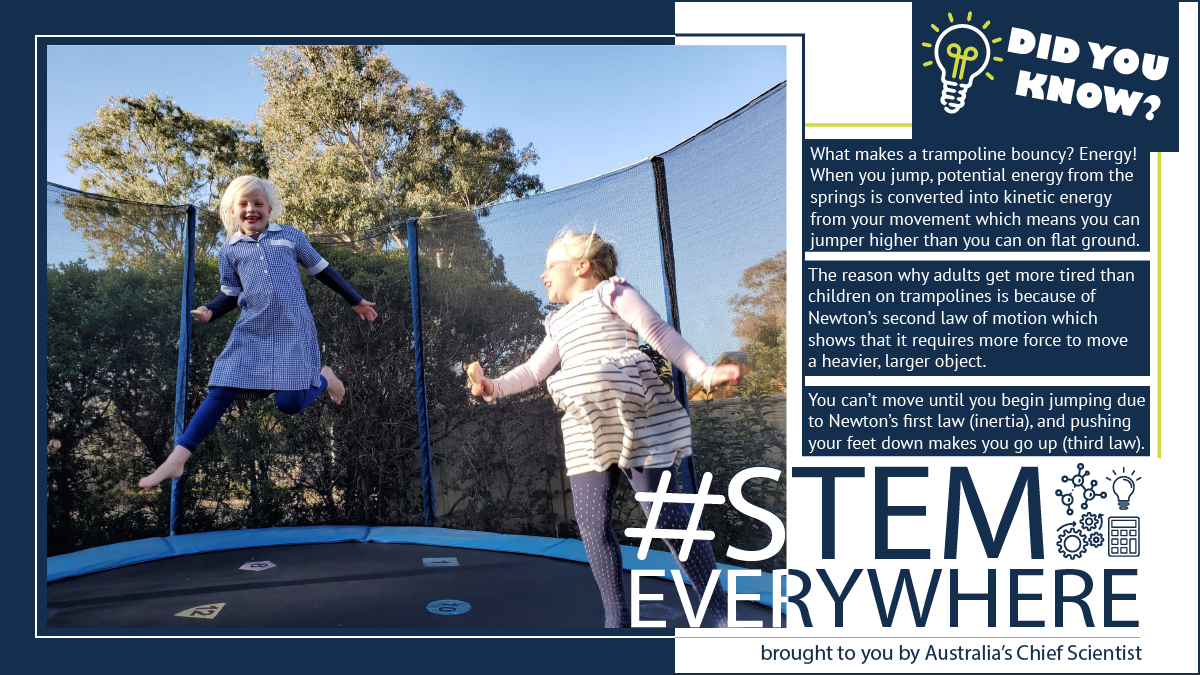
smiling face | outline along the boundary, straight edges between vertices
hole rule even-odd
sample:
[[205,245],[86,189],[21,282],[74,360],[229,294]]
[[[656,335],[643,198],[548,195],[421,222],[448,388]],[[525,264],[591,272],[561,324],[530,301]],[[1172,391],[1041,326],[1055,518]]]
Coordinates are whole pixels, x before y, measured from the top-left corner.
[[232,204],[232,211],[235,219],[242,232],[246,234],[255,234],[264,230],[268,225],[272,210],[268,202],[266,194],[261,190],[249,190],[239,194]]
[[545,270],[540,277],[547,291],[548,300],[552,303],[569,303],[581,292],[596,285],[596,281],[591,273],[591,264],[586,261],[572,261],[561,246],[554,245],[548,250]]
[[575,277],[572,271],[572,263],[560,246],[553,246],[547,251],[546,268],[540,277],[546,289],[548,298],[551,303],[564,303],[570,301],[563,296],[574,283]]

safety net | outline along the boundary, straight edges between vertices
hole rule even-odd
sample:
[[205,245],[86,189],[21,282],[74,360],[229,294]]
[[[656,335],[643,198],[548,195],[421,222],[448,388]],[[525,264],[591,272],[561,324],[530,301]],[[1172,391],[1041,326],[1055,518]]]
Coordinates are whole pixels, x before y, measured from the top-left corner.
[[47,427],[48,550],[50,554],[160,534],[167,530],[168,495],[138,489],[136,479],[164,459],[172,446],[185,252],[187,207],[143,204],[95,196],[49,184],[46,191]]
[[[493,378],[525,362],[546,337],[545,318],[552,309],[541,281],[548,246],[563,229],[594,233],[614,243],[622,276],[710,363],[741,363],[746,373],[742,385],[706,391],[646,346],[664,382],[691,412],[694,456],[679,467],[683,489],[693,492],[707,472],[713,474],[708,493],[725,495],[731,478],[744,467],[785,467],[786,335],[785,147],[786,85],[782,83],[727,117],[661,154],[574,185],[458,213],[416,218],[358,232],[307,233],[319,252],[380,312],[375,323],[359,322],[341,297],[302,274],[321,345],[321,357],[348,386],[342,405],[322,401],[298,415],[285,415],[269,400],[239,400],[189,462],[185,478],[158,491],[140,491],[135,482],[169,454],[183,418],[190,417],[203,399],[210,370],[230,334],[235,316],[194,326],[185,312],[219,293],[216,253],[223,239],[218,216],[200,208],[137,204],[48,187],[49,510],[51,554],[137,538],[172,533],[313,524],[414,525],[548,537],[577,537],[560,424],[561,415],[544,385],[490,404],[470,396],[464,367],[477,360]],[[716,532],[718,561],[747,565],[725,557],[726,546],[757,551],[771,540],[767,526],[727,506],[705,509],[704,526]],[[751,480],[741,488],[748,501],[784,517],[785,478]],[[625,529],[645,524],[631,489],[621,486],[615,528],[626,545]],[[752,567],[783,568],[781,553]]]

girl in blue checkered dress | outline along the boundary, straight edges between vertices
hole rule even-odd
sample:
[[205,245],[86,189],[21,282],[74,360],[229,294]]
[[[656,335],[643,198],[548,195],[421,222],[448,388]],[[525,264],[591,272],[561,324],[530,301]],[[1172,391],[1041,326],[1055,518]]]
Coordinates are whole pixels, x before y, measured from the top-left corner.
[[239,396],[254,398],[274,393],[277,407],[286,414],[298,414],[327,390],[333,402],[340,404],[346,389],[329,366],[322,367],[315,326],[301,282],[297,264],[344,297],[361,320],[372,321],[378,316],[373,303],[364,299],[314,250],[302,231],[270,222],[283,213],[276,187],[267,180],[245,175],[232,181],[221,198],[220,213],[228,237],[218,256],[222,292],[215,299],[191,312],[196,322],[207,323],[238,307],[241,312],[224,351],[215,361],[209,381],[209,392],[168,459],[158,469],[138,482],[143,489],[182,475],[184,464]]

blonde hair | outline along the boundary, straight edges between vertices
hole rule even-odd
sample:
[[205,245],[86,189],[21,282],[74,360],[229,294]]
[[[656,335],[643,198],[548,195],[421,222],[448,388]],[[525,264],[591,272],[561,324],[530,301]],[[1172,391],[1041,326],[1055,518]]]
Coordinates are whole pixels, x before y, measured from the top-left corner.
[[559,232],[549,248],[560,247],[568,259],[574,262],[588,261],[601,281],[616,275],[618,260],[613,243],[607,241],[595,234],[595,229],[590,233],[577,233],[568,228]]
[[238,234],[239,227],[233,212],[233,208],[238,197],[244,193],[254,191],[260,191],[265,195],[272,212],[270,218],[272,222],[283,216],[283,207],[276,187],[269,180],[249,175],[244,175],[234,179],[224,191],[219,206],[220,216],[227,238]]

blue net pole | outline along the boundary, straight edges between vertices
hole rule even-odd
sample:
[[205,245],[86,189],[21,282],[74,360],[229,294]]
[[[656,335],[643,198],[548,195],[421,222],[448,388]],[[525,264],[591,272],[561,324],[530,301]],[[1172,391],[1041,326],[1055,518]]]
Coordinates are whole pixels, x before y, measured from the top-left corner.
[[[666,298],[666,320],[677,331],[682,333],[679,318],[678,302],[675,284],[675,269],[664,159],[656,155],[651,161],[655,183],[657,212],[660,234],[660,248]],[[692,455],[680,461],[680,470],[682,487],[687,493],[696,493],[697,479]],[[689,409],[684,375],[675,365],[671,363],[673,388],[677,399],[686,411]]]
[[[174,437],[176,446],[185,430],[186,402],[193,324],[189,312],[193,304],[195,273],[194,265],[195,259],[194,245],[198,211],[194,205],[188,205],[186,215],[186,222],[183,235],[184,241],[184,262],[177,369],[175,408]],[[170,501],[169,534],[175,535],[182,519],[184,490],[186,474],[178,478],[172,479]]]
[[408,238],[408,246],[413,322],[414,356],[416,383],[416,395],[423,495],[424,517],[426,526],[433,526],[435,521],[435,497],[433,489],[431,447],[428,425],[427,396],[424,369],[424,359],[421,318],[418,254],[417,218],[407,219]]

